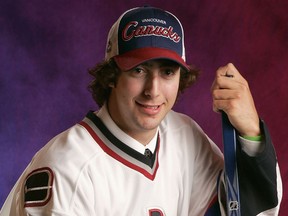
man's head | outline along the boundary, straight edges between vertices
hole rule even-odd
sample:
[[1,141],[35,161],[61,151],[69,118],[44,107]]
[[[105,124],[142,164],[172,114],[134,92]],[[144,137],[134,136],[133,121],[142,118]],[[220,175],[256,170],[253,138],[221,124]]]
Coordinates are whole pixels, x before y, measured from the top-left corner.
[[94,99],[100,107],[109,99],[111,91],[111,84],[116,85],[119,75],[124,71],[132,69],[141,64],[151,60],[156,60],[163,59],[172,61],[178,63],[181,69],[178,93],[182,91],[193,84],[198,76],[199,70],[192,66],[186,64],[185,53],[183,28],[179,20],[172,14],[164,10],[152,7],[142,7],[129,10],[122,14],[109,31],[107,42],[105,57],[105,61],[100,63],[88,72],[95,78],[92,82],[89,87],[93,95]]

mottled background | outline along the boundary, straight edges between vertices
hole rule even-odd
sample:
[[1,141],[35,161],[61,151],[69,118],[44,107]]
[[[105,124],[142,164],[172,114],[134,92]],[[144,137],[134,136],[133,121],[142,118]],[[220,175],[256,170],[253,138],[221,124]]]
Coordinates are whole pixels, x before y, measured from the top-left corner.
[[86,88],[90,80],[87,70],[103,59],[107,32],[117,17],[129,8],[148,4],[166,9],[177,15],[182,22],[185,30],[187,58],[188,62],[196,65],[202,69],[202,75],[198,82],[182,96],[175,106],[175,110],[184,112],[197,120],[211,138],[222,148],[220,116],[212,111],[210,89],[215,72],[218,67],[232,61],[249,82],[259,113],[269,126],[274,142],[283,178],[284,196],[280,215],[288,215],[288,196],[285,192],[288,186],[287,144],[288,140],[286,125],[288,121],[288,73],[287,69],[288,59],[288,0],[241,0],[237,1],[223,0],[216,1],[200,0],[162,0],[157,1],[113,0],[28,0],[0,0],[0,7],[0,113],[0,207],[11,188],[34,154],[54,136],[81,120],[88,110],[98,109]]

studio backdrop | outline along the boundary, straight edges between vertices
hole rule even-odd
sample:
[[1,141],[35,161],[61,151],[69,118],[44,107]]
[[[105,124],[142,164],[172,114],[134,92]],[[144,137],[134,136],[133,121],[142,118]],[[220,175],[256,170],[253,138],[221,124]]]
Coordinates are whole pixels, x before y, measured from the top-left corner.
[[11,189],[35,153],[53,137],[81,120],[89,110],[97,110],[98,108],[87,88],[91,78],[87,71],[104,58],[106,37],[110,27],[123,12],[132,7],[149,5],[163,8],[175,14],[182,22],[185,32],[187,62],[201,68],[201,75],[197,83],[181,95],[174,108],[194,118],[212,139],[222,148],[221,127],[220,115],[212,111],[212,103],[210,90],[217,68],[230,62],[234,64],[248,81],[260,116],[268,125],[273,139],[278,158],[283,181],[284,194],[280,215],[284,216],[288,214],[288,196],[285,192],[288,188],[288,141],[287,130],[288,114],[288,4],[287,0],[241,0],[237,1],[223,0],[218,1],[198,0],[151,0],[82,0],[0,0],[0,155],[0,208]]

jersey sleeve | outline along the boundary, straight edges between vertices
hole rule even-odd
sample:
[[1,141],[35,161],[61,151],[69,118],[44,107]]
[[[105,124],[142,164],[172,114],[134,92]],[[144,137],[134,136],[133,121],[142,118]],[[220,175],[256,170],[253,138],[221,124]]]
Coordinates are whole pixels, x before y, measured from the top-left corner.
[[[241,215],[278,215],[280,204],[282,197],[282,183],[276,155],[269,131],[265,123],[262,120],[260,124],[262,135],[262,140],[263,150],[255,156],[252,156],[243,149],[239,138],[237,141],[237,151],[236,156],[238,173],[240,200],[240,209]],[[221,181],[218,188],[218,197],[222,214],[224,214],[226,205],[225,202],[225,184],[223,174],[221,177]]]
[[261,120],[261,129],[263,136],[263,140],[262,140],[264,147],[263,151],[257,155],[253,157],[249,156],[241,147],[241,145],[237,145],[237,163],[239,175],[240,198],[241,214],[244,215],[257,215],[261,213],[269,213],[269,215],[278,215],[279,208],[282,197],[282,185],[281,178],[276,155],[268,129],[265,123]]
[[[258,154],[253,156],[245,151],[242,147],[240,139],[237,140],[237,151],[236,155],[238,174],[240,201],[240,209],[241,215],[269,215],[274,216],[278,215],[283,192],[282,189],[282,182],[276,154],[268,129],[263,120],[260,124],[262,135],[261,145],[264,146]],[[226,187],[224,177],[225,173],[223,172],[220,178],[218,186],[218,198],[219,206],[217,203],[204,215],[207,216],[226,215]]]

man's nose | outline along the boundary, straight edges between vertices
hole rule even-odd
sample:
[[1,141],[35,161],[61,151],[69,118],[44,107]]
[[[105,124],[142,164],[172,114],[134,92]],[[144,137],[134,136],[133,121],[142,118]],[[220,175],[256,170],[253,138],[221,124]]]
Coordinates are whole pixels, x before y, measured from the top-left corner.
[[160,78],[158,74],[150,74],[147,78],[145,83],[145,87],[144,92],[145,96],[147,96],[151,98],[154,98],[158,96],[159,95],[160,83]]

